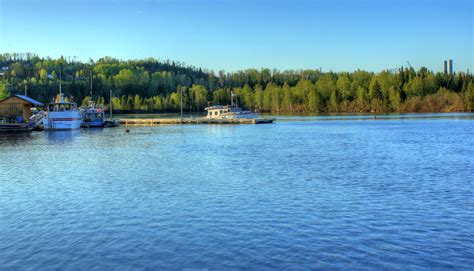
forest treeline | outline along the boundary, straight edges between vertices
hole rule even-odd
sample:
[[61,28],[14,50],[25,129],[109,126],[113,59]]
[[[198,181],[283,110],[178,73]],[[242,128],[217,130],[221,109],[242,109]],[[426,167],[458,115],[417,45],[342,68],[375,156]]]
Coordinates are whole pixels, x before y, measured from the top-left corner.
[[215,104],[229,104],[232,90],[237,95],[239,105],[245,108],[263,112],[286,113],[351,112],[433,112],[474,111],[474,80],[471,74],[457,72],[451,75],[433,72],[424,67],[418,70],[403,67],[393,70],[386,70],[376,73],[360,70],[352,72],[322,72],[318,70],[292,70],[282,71],[266,69],[250,69],[233,72],[215,72],[171,61],[162,61],[152,58],[125,61],[109,57],[102,58],[95,62],[81,62],[74,58],[43,58],[31,53],[13,54],[0,54],[0,99],[13,94],[24,94],[43,102],[49,102],[58,94],[60,74],[62,83],[62,92],[80,104],[86,104],[90,100],[105,104],[109,102],[111,91],[114,110],[125,112],[176,112],[180,110],[181,95],[183,95],[184,110],[193,112],[202,111],[211,100]]

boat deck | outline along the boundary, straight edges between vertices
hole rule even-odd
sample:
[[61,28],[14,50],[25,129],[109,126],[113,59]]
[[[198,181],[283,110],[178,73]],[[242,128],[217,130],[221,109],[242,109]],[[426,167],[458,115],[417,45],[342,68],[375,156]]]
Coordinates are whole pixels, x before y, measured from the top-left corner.
[[259,124],[272,123],[276,119],[271,118],[239,119],[219,119],[197,118],[154,118],[138,119],[130,118],[128,119],[119,119],[118,122],[123,125],[162,125],[185,124]]

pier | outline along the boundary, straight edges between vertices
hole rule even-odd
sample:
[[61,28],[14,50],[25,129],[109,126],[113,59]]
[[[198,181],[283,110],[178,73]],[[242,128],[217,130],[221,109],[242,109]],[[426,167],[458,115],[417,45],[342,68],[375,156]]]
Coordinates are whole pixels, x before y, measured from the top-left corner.
[[118,122],[123,125],[150,125],[148,126],[157,125],[165,125],[188,124],[261,124],[272,123],[276,119],[271,118],[239,119],[219,119],[197,118],[148,118],[142,119],[129,118],[125,119],[119,119]]

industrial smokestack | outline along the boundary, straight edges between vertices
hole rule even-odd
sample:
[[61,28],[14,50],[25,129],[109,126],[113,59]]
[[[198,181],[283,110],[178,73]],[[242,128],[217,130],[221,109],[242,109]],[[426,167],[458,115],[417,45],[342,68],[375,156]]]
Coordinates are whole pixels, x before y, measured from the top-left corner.
[[447,60],[444,60],[444,64],[443,69],[444,74],[447,74],[448,73],[448,69],[447,64],[448,64]]
[[450,76],[451,75],[453,74],[453,60],[449,59],[448,66]]

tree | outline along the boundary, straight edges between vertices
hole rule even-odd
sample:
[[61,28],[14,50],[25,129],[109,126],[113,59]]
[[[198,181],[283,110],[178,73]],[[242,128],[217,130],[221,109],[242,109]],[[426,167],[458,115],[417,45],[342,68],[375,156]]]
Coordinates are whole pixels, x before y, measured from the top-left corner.
[[128,69],[122,69],[118,74],[113,77],[113,79],[117,88],[124,89],[130,88],[132,85],[137,83],[136,77],[134,75],[133,71],[132,71]]
[[0,80],[0,100],[2,100],[8,97],[9,95],[8,91],[7,90],[7,84],[2,80]]
[[213,102],[216,104],[228,104],[230,99],[230,91],[226,90],[227,89],[220,88],[213,93]]
[[86,96],[82,101],[81,107],[82,106],[87,106],[91,100],[91,97],[90,96]]
[[338,112],[339,98],[338,92],[337,89],[336,89],[332,91],[329,101],[328,107],[330,112]]
[[290,112],[293,112],[293,108],[294,102],[293,93],[289,85],[285,82],[282,89],[283,93],[283,100],[282,105],[283,103],[283,109]]
[[361,86],[359,86],[357,90],[357,99],[356,104],[357,111],[362,112],[364,112],[368,110],[369,106],[369,101],[367,93],[367,90],[365,89]]
[[370,85],[369,91],[370,99],[372,100],[376,99],[381,100],[383,100],[383,96],[381,87],[377,79],[373,79]]
[[435,93],[439,88],[439,87],[436,81],[435,76],[431,73],[430,73],[424,78],[423,79],[423,95],[429,95]]
[[316,89],[312,89],[309,94],[308,101],[308,107],[310,112],[320,112],[324,111],[324,105],[323,100],[321,95]]
[[256,109],[260,111],[261,110],[263,109],[263,90],[261,85],[259,84],[258,83],[255,87],[254,93],[255,97],[255,105]]
[[205,105],[206,107],[207,101],[208,92],[206,89],[203,85],[199,85],[193,84],[191,90],[190,88],[192,98],[194,102],[194,105],[197,111],[204,109]]
[[123,108],[120,98],[116,97],[112,97],[112,104],[113,110],[123,110]]
[[338,78],[336,85],[338,90],[341,95],[342,100],[351,100],[353,99],[353,95],[351,91],[351,83],[349,78],[345,73]]
[[400,90],[398,87],[392,86],[391,86],[388,93],[389,95],[390,109],[398,112],[399,110],[400,112],[401,97]]
[[267,111],[267,112],[272,111],[272,92],[271,88],[267,86],[263,92],[263,99],[262,103],[263,105],[262,110]]
[[465,105],[467,110],[470,111],[474,111],[474,84],[472,81],[468,84],[465,96]]
[[412,79],[410,79],[406,85],[404,87],[405,92],[410,96],[418,95],[419,97],[423,92],[423,79],[417,76]]
[[283,96],[281,87],[275,84],[274,86],[271,82],[266,85],[271,84],[272,84],[272,90],[271,88],[272,98],[272,111],[280,112],[282,104],[282,98]]
[[243,102],[244,107],[245,107],[251,110],[255,109],[255,96],[252,90],[248,84],[245,84],[243,88],[242,89],[241,94],[243,97],[243,98],[244,104]]
[[43,68],[42,68],[39,73],[40,81],[41,79],[44,83],[47,79],[47,71]]
[[163,110],[163,105],[162,98],[159,96],[155,96],[152,98],[153,102],[153,110],[159,111]]

